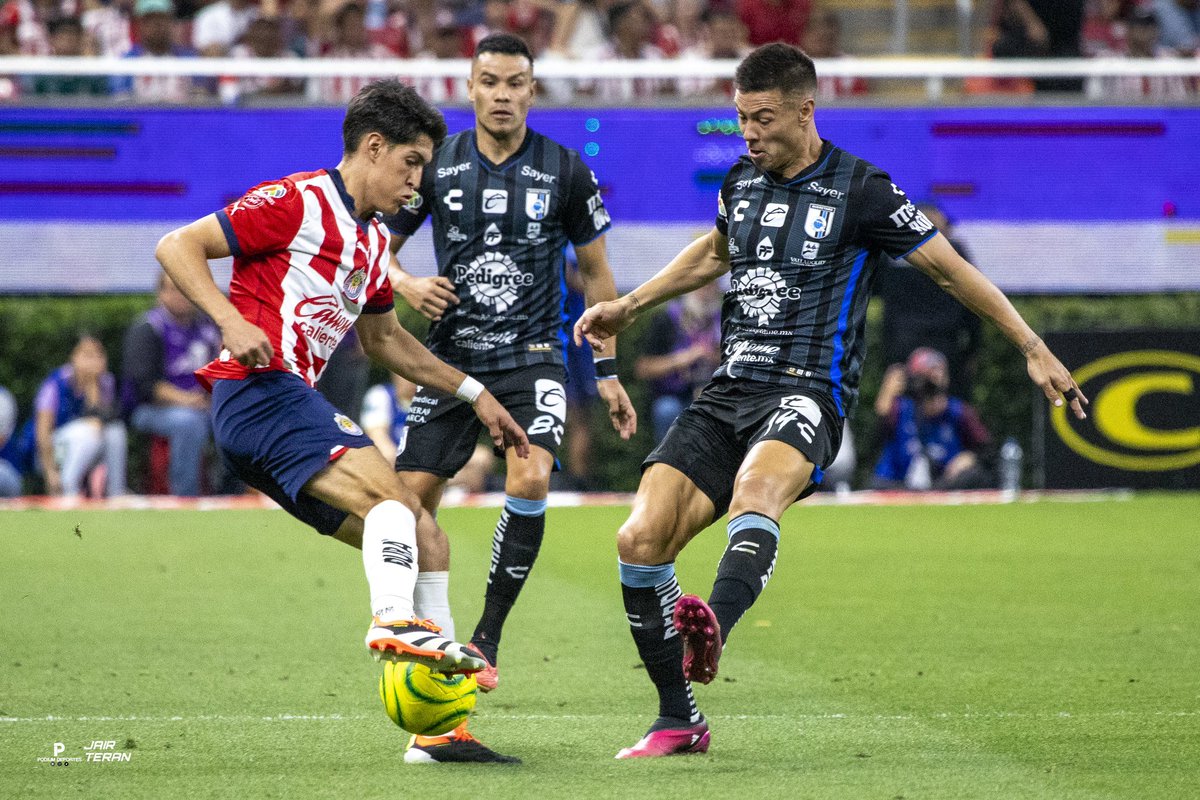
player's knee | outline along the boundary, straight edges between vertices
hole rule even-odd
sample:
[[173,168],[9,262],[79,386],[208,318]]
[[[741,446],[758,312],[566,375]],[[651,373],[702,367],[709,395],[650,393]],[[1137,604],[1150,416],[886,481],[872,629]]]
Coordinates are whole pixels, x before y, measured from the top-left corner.
[[385,501],[398,501],[417,517],[422,513],[422,507],[418,495],[404,485],[397,476],[392,476],[393,480],[374,481],[363,485],[361,490],[364,496],[363,501],[368,510]]
[[798,489],[793,491],[791,487],[792,482],[761,470],[748,470],[739,475],[735,482],[730,510],[731,517],[748,512],[760,513],[778,519],[799,493]]
[[535,473],[528,473],[519,475],[510,474],[507,478],[505,484],[506,493],[512,497],[533,500],[540,500],[545,499],[548,493],[549,476]]
[[635,515],[628,520],[618,531],[617,540],[619,558],[627,564],[660,564],[673,559],[676,553],[672,552],[670,530],[646,523],[644,519]]

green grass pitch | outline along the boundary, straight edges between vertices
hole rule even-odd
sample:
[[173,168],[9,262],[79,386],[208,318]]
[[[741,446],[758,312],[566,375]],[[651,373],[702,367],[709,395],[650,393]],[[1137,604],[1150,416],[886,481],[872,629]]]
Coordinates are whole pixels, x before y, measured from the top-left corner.
[[[551,509],[543,554],[509,623],[501,654],[502,688],[480,699],[472,728],[484,741],[525,758],[523,767],[448,767],[402,764],[406,736],[385,717],[375,688],[379,669],[362,648],[368,602],[358,552],[312,534],[280,512],[0,512],[0,798],[117,798],[574,798],[1197,798],[1200,787],[1200,494],[1081,503],[1043,502],[1000,506],[796,507],[784,518],[780,558],[772,584],[732,637],[717,682],[696,692],[714,732],[708,756],[617,763],[612,755],[641,736],[657,706],[626,626],[616,579],[614,533],[627,512],[622,507]],[[480,608],[496,510],[444,510],[454,549],[452,593],[460,635],[468,635]],[[683,589],[707,595],[724,535],[716,527],[697,539],[678,564]],[[113,741],[128,762],[48,764],[55,741],[77,758],[93,740]]]

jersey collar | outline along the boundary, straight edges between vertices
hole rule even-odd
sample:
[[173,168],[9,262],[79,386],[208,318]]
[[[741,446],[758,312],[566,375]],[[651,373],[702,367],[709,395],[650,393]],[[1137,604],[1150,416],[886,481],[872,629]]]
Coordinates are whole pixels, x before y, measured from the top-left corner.
[[330,177],[337,191],[340,198],[351,217],[365,233],[369,228],[369,222],[365,222],[356,216],[355,209],[355,201],[348,193],[345,186],[344,181],[337,168],[332,168],[325,171]]
[[475,129],[470,130],[470,137],[471,145],[479,161],[485,169],[495,172],[505,171],[524,156],[531,146],[534,137],[532,129],[527,124],[525,137],[517,151],[503,162],[499,164],[494,164],[479,150]]
[[769,180],[778,185],[791,186],[808,179],[823,170],[834,148],[830,141],[822,139],[822,148],[816,161],[793,178],[786,181],[779,180],[774,173],[765,172]]

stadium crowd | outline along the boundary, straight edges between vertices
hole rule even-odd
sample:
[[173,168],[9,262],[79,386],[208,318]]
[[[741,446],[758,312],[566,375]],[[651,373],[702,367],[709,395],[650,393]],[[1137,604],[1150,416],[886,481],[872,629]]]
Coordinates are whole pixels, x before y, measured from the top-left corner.
[[[842,24],[858,13],[850,3],[815,4],[812,0],[425,0],[113,0],[8,0],[0,5],[0,54],[193,58],[197,57],[266,58],[449,59],[469,57],[478,41],[491,32],[516,33],[531,43],[540,61],[574,59],[586,61],[739,58],[755,46],[776,40],[796,44],[822,60],[864,52],[843,40]],[[980,55],[993,58],[1106,56],[1146,59],[1195,58],[1200,47],[1200,0],[993,0],[979,27]],[[83,95],[129,98],[142,102],[181,102],[218,95],[228,103],[243,97],[282,95],[341,105],[378,74],[354,77],[205,79],[177,76],[0,78],[0,100],[24,96]],[[558,91],[569,96],[580,94],[606,102],[650,101],[666,96],[729,93],[728,82],[664,79],[597,80]],[[1106,98],[1180,100],[1197,94],[1195,79],[1179,77],[1107,79],[1102,91]],[[1079,91],[1081,81],[968,80],[968,92]],[[465,80],[427,79],[415,88],[434,103],[466,103]],[[819,87],[823,98],[860,96],[872,90],[865,79],[825,76]]]

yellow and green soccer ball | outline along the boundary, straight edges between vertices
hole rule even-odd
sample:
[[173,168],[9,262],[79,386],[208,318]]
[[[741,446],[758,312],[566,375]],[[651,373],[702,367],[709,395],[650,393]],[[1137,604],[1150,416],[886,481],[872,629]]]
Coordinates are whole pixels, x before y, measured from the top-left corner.
[[387,715],[399,726],[410,733],[429,736],[441,735],[454,729],[467,718],[476,704],[477,682],[473,675],[447,675],[433,672],[426,666],[409,662],[386,662],[379,683],[379,690]]

